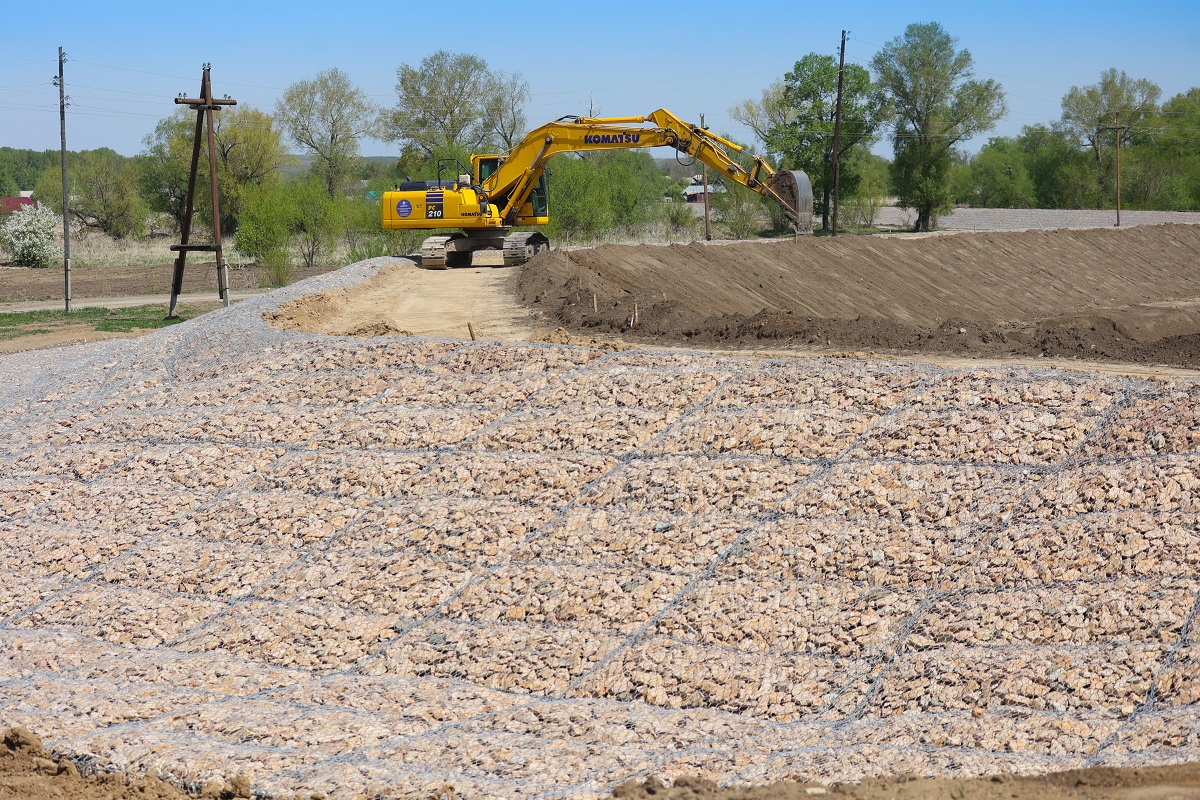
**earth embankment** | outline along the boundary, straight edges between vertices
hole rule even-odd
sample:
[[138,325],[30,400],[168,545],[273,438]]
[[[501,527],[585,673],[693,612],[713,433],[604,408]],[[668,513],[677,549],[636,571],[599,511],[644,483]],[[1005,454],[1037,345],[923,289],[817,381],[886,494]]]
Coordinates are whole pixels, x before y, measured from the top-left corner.
[[993,357],[1042,355],[1191,367],[1200,366],[1200,270],[1196,270],[1200,226],[1162,225],[1116,230],[1055,230],[924,236],[805,238],[772,242],[654,246],[604,246],[590,250],[548,252],[528,262],[516,282],[520,300],[570,330],[702,346],[831,348],[903,353],[945,353]]

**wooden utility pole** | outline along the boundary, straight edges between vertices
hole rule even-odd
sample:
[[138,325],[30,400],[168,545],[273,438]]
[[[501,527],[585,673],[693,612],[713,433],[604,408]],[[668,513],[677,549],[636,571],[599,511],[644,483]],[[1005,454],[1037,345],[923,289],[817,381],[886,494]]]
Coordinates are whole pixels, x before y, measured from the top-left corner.
[[69,218],[68,212],[69,202],[66,138],[66,120],[65,115],[66,101],[64,75],[64,65],[66,56],[61,45],[58,49],[58,76],[53,82],[59,88],[60,110],[60,160],[63,202],[63,229],[64,247],[63,251],[64,279],[64,294],[65,312],[72,313],[72,297],[70,263]]
[[1122,132],[1130,127],[1120,125],[1119,120],[1119,111],[1114,113],[1114,124],[1110,126],[1103,126],[1102,129],[1115,131],[1116,139],[1116,220],[1115,227],[1120,227],[1121,224],[1120,219],[1121,200],[1120,185],[1120,156]]
[[833,140],[832,163],[833,202],[832,217],[832,236],[838,236],[839,186],[840,175],[839,164],[840,129],[841,125],[843,88],[845,46],[847,31],[842,29],[839,62],[838,82],[835,109],[835,124]]
[[[212,97],[210,78],[210,64],[205,63],[203,69],[200,96],[196,98],[177,97],[174,101],[177,105],[187,105],[197,112],[196,123],[184,218],[181,233],[181,243],[169,248],[178,254],[175,260],[168,319],[178,317],[176,312],[178,297],[181,293],[187,252],[192,251],[206,251],[215,253],[219,296],[225,307],[229,306],[227,267],[223,254],[218,193],[213,118],[213,111],[228,105],[236,105],[236,101],[230,98],[216,99]],[[201,145],[201,137],[206,121],[213,222],[213,244],[190,244],[189,240],[194,207],[194,198]]]
[[1120,179],[1121,175],[1120,162],[1120,157],[1122,132],[1122,127],[1119,123],[1119,112],[1115,112],[1115,121],[1114,128],[1116,132],[1116,227],[1120,227],[1120,216],[1121,202]]
[[[709,200],[709,190],[707,174],[707,165],[704,163],[702,172],[703,176],[704,207],[705,233],[706,241],[712,241],[711,223]],[[706,129],[704,118],[705,114],[700,114],[701,128]]]

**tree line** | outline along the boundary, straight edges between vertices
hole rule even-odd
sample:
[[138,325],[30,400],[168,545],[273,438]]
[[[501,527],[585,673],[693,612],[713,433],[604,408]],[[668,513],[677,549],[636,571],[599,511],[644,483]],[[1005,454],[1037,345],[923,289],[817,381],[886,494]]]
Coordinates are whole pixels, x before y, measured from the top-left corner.
[[[846,64],[838,156],[843,219],[869,225],[886,197],[916,211],[916,229],[927,230],[957,203],[984,206],[1104,209],[1114,204],[1116,139],[1122,147],[1122,204],[1130,208],[1200,209],[1200,88],[1160,102],[1160,87],[1109,69],[1094,86],[1073,87],[1063,98],[1061,120],[1025,127],[1018,137],[994,137],[974,156],[964,154],[962,143],[991,130],[1006,113],[1004,89],[995,81],[976,79],[971,54],[937,23],[918,23],[884,45],[866,66]],[[528,129],[529,86],[520,74],[495,71],[477,56],[440,51],[396,70],[396,105],[381,108],[336,67],[288,86],[271,111],[240,105],[213,114],[221,229],[241,252],[259,261],[317,263],[340,241],[354,258],[411,251],[425,234],[381,230],[378,196],[405,178],[434,178],[439,158],[455,157],[466,163],[473,152],[505,152]],[[75,223],[129,240],[166,225],[177,229],[183,218],[194,128],[193,111],[177,109],[144,138],[142,152],[128,159],[107,148],[70,154],[70,211]],[[696,218],[676,198],[691,176],[665,173],[647,151],[610,151],[558,157],[550,166],[551,236],[590,239],[652,225],[673,239],[696,235]],[[729,112],[750,129],[774,167],[806,170],[812,179],[823,229],[830,228],[837,62],[832,55],[808,53],[784,77]],[[0,195],[33,188],[36,198],[62,211],[58,152],[0,149]],[[716,215],[728,234],[740,237],[785,227],[778,210],[714,177]],[[381,139],[395,145],[398,156],[390,165],[360,157],[364,139]],[[207,191],[196,192],[200,221],[212,224]],[[871,155],[871,148],[886,137],[892,141],[892,160]],[[198,186],[208,187],[208,153],[203,153]],[[297,174],[293,150],[298,150],[310,166]]]
[[[1049,124],[1025,126],[1018,137],[994,137],[973,157],[961,150],[961,143],[990,130],[1006,113],[1005,91],[996,81],[975,79],[972,55],[937,23],[918,23],[884,45],[871,59],[870,68],[848,63],[843,71],[843,108],[838,154],[841,196],[851,203],[874,202],[885,192],[916,213],[916,230],[927,230],[957,203],[988,207],[1109,208],[1115,204],[1117,139],[1122,150],[1121,203],[1128,208],[1200,210],[1200,88],[1193,88],[1160,104],[1161,88],[1111,68],[1093,85],[1072,87],[1062,98],[1062,118]],[[833,184],[834,121],[839,68],[835,57],[811,52],[796,62],[794,68],[752,100],[729,110],[786,169],[805,169],[813,180],[817,209],[828,230]],[[885,165],[872,157],[869,150],[886,136],[891,139],[893,159]]]
[[[336,67],[288,86],[270,112],[240,104],[214,113],[214,142],[221,230],[244,255],[275,266],[296,258],[311,266],[326,257],[339,242],[353,258],[412,252],[427,232],[382,231],[380,224],[380,195],[403,180],[435,178],[438,158],[455,157],[467,164],[472,152],[505,152],[525,134],[529,86],[522,76],[494,71],[478,56],[437,51],[417,64],[397,68],[397,105],[382,109]],[[156,124],[137,156],[125,157],[108,148],[69,153],[68,169],[72,223],[122,239],[137,239],[164,227],[178,230],[184,219],[196,114],[182,107]],[[612,152],[556,161],[551,185],[552,233],[595,238],[616,227],[632,228],[665,219],[664,197],[677,188],[646,152]],[[36,199],[63,213],[62,185],[58,151],[41,153],[4,148],[0,153],[0,194],[31,188]],[[212,224],[206,140],[202,140],[195,206],[198,233]],[[362,142],[372,137],[393,143],[400,153],[391,165],[361,157]],[[309,166],[299,172],[295,149]]]

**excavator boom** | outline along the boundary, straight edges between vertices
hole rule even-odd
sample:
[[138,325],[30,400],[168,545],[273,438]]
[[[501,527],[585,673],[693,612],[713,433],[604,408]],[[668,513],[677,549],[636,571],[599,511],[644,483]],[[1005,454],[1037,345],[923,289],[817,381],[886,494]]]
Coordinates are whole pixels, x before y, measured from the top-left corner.
[[559,119],[533,130],[504,157],[498,168],[482,186],[492,199],[504,198],[502,217],[511,217],[524,204],[550,158],[561,153],[668,146],[698,160],[743,186],[779,202],[790,220],[802,230],[811,231],[811,184],[808,191],[809,204],[807,208],[795,201],[803,199],[803,192],[796,192],[797,176],[794,172],[781,177],[761,157],[755,156],[749,170],[731,157],[728,151],[741,152],[742,147],[701,127],[687,123],[665,109],[659,109],[645,116],[600,118],[576,117]]

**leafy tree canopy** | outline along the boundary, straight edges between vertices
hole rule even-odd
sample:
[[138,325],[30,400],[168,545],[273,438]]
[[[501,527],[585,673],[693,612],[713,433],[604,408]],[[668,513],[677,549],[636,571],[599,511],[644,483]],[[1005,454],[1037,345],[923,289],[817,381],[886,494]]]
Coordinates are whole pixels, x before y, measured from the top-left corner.
[[1097,84],[1081,87],[1072,87],[1062,99],[1062,120],[1064,128],[1091,147],[1097,166],[1101,163],[1102,140],[1107,136],[1111,142],[1113,134],[1105,126],[1122,125],[1130,127],[1122,132],[1123,142],[1128,141],[1139,124],[1156,114],[1158,99],[1161,95],[1161,88],[1147,79],[1133,79],[1124,72],[1112,68],[1103,72]]
[[952,163],[951,151],[959,143],[993,127],[1007,113],[1003,90],[995,80],[979,81],[973,79],[973,59],[968,50],[955,50],[957,42],[937,23],[914,23],[907,27],[904,34],[888,42],[874,56],[871,63],[880,85],[895,107],[893,182],[902,205],[917,210],[916,230],[929,230],[934,217],[949,210],[952,204],[949,182]]
[[[68,173],[70,188],[70,201],[67,208],[72,216],[86,226],[99,229],[117,239],[138,238],[145,234],[148,209],[138,190],[138,170],[135,162],[107,148],[81,152],[68,160]],[[49,204],[59,215],[63,212],[62,172],[58,165],[45,170],[34,191],[35,200]]]
[[463,148],[470,152],[478,152],[486,146],[510,147],[524,134],[526,126],[525,107],[529,98],[528,84],[519,73],[508,74],[492,71],[483,59],[469,54],[456,54],[441,50],[422,60],[418,67],[402,64],[397,70],[397,104],[387,117],[386,137],[403,148],[431,156],[439,149]]
[[315,157],[313,173],[319,177],[331,197],[341,195],[357,171],[361,139],[376,136],[380,129],[380,111],[362,90],[352,84],[348,76],[336,67],[318,73],[314,79],[296,82],[288,87],[276,104],[275,118],[293,142]]
[[[787,120],[768,129],[765,138],[769,151],[781,154],[784,168],[805,170],[813,182],[825,230],[829,227],[830,198],[833,186],[833,161],[838,72],[838,63],[833,56],[810,53],[799,60],[786,76],[780,96],[764,94],[761,117]],[[840,186],[848,195],[854,192],[857,175],[853,167],[854,160],[845,157],[856,149],[868,149],[876,140],[878,130],[890,113],[890,106],[871,80],[867,69],[855,64],[846,64],[843,74],[842,123],[838,144],[838,162],[845,162],[840,170]],[[773,112],[767,102],[781,104]]]
[[[222,232],[229,235],[236,229],[247,188],[279,180],[279,170],[290,158],[283,145],[282,132],[268,113],[248,106],[238,106],[214,112],[214,129]],[[181,225],[185,212],[187,187],[195,132],[195,113],[181,108],[172,116],[159,121],[154,131],[143,140],[145,148],[139,157],[141,191],[152,210],[168,214],[177,226]],[[194,207],[199,219],[211,226],[211,204],[207,137],[202,137]]]

